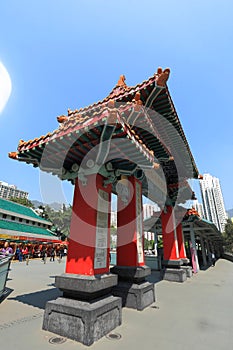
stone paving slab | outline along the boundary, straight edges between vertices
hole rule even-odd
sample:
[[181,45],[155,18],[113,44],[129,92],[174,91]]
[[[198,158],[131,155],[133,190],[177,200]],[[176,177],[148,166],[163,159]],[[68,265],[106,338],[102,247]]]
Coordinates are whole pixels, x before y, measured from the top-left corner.
[[[225,260],[219,260],[215,266],[200,272],[181,284],[175,282],[159,281],[159,273],[153,273],[149,280],[155,282],[157,300],[154,304],[143,311],[139,311],[123,308],[122,324],[112,332],[121,336],[120,340],[110,340],[104,337],[90,347],[97,350],[132,349],[144,349],[145,347],[162,350],[170,349],[175,350],[210,350],[227,350],[233,348],[233,263]],[[74,349],[88,349],[84,345],[68,339],[62,344],[52,344],[53,336],[57,341],[59,336],[41,329],[45,304],[47,300],[52,300],[61,295],[59,291],[54,287],[54,276],[64,273],[65,267],[65,259],[60,264],[56,261],[44,264],[39,260],[34,260],[28,265],[16,262],[11,265],[7,287],[13,290],[0,305],[0,336],[1,344],[8,345],[4,349],[12,350],[17,349],[21,350]]]

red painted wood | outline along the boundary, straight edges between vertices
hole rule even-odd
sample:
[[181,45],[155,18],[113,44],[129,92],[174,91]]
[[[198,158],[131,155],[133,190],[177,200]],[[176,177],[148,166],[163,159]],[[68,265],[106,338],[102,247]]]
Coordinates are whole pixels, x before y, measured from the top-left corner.
[[186,253],[184,242],[184,239],[182,229],[182,225],[180,222],[177,226],[176,230],[177,234],[178,246],[179,251],[179,255],[181,259],[186,258],[187,258]]
[[[117,223],[117,266],[141,266],[145,265],[144,258],[144,251],[143,254],[143,261],[138,263],[137,242],[137,232],[136,209],[137,202],[136,199],[136,193],[135,189],[136,187],[136,183],[139,183],[141,187],[141,183],[133,177],[128,177],[129,185],[129,203],[126,205],[118,194],[118,204]],[[141,206],[141,211],[142,209],[142,196],[140,196]],[[142,227],[142,233],[143,231],[143,226]],[[143,225],[143,220],[141,224]],[[142,211],[141,215],[142,217]]]
[[[86,275],[94,275],[109,272],[110,232],[111,193],[111,185],[103,188],[103,182],[104,178],[98,174],[96,175],[89,175],[87,185],[83,186],[80,180],[76,180],[74,195],[72,216],[71,223],[69,245],[66,267],[66,273]],[[108,223],[108,244],[106,258],[106,268],[94,269],[94,262],[95,255],[96,235],[97,208],[98,200],[98,190],[101,189],[108,193],[109,208]]]
[[176,245],[178,245],[178,243],[176,239],[175,240],[175,235],[174,228],[175,226],[173,214],[172,215],[173,207],[171,206],[167,206],[166,208],[166,212],[162,211],[161,217],[162,227],[163,244],[163,248],[164,260],[178,260],[179,258],[179,253],[177,257]]

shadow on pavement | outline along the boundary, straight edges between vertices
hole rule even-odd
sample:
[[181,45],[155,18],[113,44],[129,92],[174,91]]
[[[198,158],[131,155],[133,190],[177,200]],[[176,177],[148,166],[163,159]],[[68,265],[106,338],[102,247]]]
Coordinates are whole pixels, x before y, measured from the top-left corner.
[[16,297],[12,298],[8,298],[8,300],[13,300],[29,305],[42,309],[45,309],[45,306],[47,302],[48,301],[56,299],[58,297],[62,296],[62,292],[61,292],[56,288],[51,288],[53,289],[49,289],[31,293],[27,294],[20,295]]
[[200,270],[203,271],[205,271],[209,269],[212,265],[210,264],[206,264],[208,265],[204,265],[200,266]]
[[13,291],[13,289],[6,287],[0,299],[0,305]]
[[160,271],[152,271],[151,275],[147,276],[146,279],[148,282],[156,284],[157,283],[161,281],[162,280],[161,273]]

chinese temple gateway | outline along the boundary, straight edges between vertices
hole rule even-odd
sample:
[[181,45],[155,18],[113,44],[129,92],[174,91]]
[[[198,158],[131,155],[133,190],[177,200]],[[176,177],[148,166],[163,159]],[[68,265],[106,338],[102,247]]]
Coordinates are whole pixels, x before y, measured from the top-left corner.
[[[68,110],[68,114],[57,117],[60,126],[52,132],[29,141],[20,140],[17,152],[11,152],[9,156],[57,176],[62,180],[69,180],[75,185],[68,255],[65,274],[56,277],[56,286],[63,291],[63,297],[47,303],[44,319],[43,328],[50,331],[89,345],[121,324],[121,305],[141,310],[155,301],[154,285],[146,281],[146,277],[151,273],[150,268],[145,265],[143,247],[142,194],[160,205],[164,253],[164,276],[175,276],[173,279],[183,281],[187,271],[183,267],[188,261],[185,250],[182,228],[182,215],[186,214],[176,209],[194,196],[187,180],[193,178],[199,178],[198,171],[166,84],[170,73],[169,69],[159,69],[151,78],[133,87],[127,86],[124,76],[121,76],[117,84],[105,99],[82,109],[73,111]],[[117,264],[110,270],[109,262],[111,193],[117,194]]]

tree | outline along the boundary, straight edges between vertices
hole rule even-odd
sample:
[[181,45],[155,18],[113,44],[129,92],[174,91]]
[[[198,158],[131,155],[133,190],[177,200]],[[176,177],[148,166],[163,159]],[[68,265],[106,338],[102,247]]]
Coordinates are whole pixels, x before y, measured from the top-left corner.
[[144,250],[148,250],[149,242],[149,241],[145,236],[144,238]]
[[157,243],[157,248],[163,248],[163,240],[161,236],[158,236]]
[[148,240],[145,236],[144,239],[144,250],[153,250],[154,248],[154,240]]
[[12,197],[8,199],[11,201],[31,208],[34,208],[34,206],[32,202],[26,198],[25,198]]
[[223,234],[224,244],[225,250],[231,252],[233,252],[233,223],[229,218],[225,226],[225,230]]
[[63,204],[62,210],[57,211],[53,210],[50,206],[46,205],[45,207],[40,207],[41,211],[41,216],[47,220],[51,221],[53,224],[52,230],[58,235],[60,235],[63,240],[69,236],[70,232],[70,225],[72,212],[72,208],[71,206],[67,207]]

